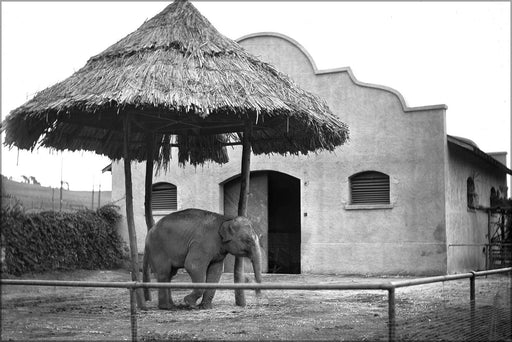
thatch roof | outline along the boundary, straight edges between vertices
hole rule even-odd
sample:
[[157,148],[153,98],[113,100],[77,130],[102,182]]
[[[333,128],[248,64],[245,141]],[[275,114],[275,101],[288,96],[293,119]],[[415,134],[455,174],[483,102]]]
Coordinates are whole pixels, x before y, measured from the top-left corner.
[[114,159],[122,159],[122,121],[125,114],[130,113],[136,124],[132,127],[131,148],[132,158],[141,161],[146,159],[145,136],[146,132],[155,132],[158,138],[159,158],[168,158],[168,143],[180,146],[180,159],[199,162],[209,158],[219,162],[226,161],[222,146],[239,142],[245,119],[249,118],[254,121],[253,153],[303,154],[321,149],[330,151],[348,140],[348,127],[335,116],[324,102],[317,97],[301,89],[287,76],[248,53],[238,44],[222,35],[187,1],[176,1],[135,31],[97,55],[89,59],[85,66],[66,79],[38,93],[35,97],[11,112],[2,125],[6,132],[6,145],[29,150],[39,146],[72,150],[91,150]]

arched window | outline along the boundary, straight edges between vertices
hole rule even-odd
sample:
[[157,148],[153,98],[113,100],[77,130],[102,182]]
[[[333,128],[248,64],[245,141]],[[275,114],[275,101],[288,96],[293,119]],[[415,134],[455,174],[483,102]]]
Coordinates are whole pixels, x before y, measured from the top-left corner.
[[497,205],[499,198],[495,188],[493,187],[492,186],[490,193],[490,206],[493,207]]
[[467,180],[467,206],[470,208],[475,208],[477,204],[477,198],[476,200],[477,195],[475,190],[475,186],[474,181],[472,177],[468,177]]
[[170,183],[166,183],[162,182],[153,184],[152,189],[152,198],[151,202],[153,211],[173,211],[177,210],[177,187]]
[[390,185],[389,176],[383,173],[374,171],[368,171],[366,172],[362,172],[354,175],[349,178],[350,188],[351,204],[390,204]]

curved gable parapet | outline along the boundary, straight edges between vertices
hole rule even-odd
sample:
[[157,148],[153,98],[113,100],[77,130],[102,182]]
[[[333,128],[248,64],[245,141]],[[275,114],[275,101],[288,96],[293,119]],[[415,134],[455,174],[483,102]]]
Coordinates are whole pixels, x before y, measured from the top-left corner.
[[407,106],[406,102],[402,94],[398,91],[392,88],[385,86],[362,82],[356,78],[350,67],[343,67],[331,69],[321,70],[318,69],[314,60],[307,50],[299,43],[295,40],[283,34],[274,32],[260,32],[246,35],[237,39],[236,42],[240,43],[245,40],[262,37],[271,37],[283,39],[294,46],[304,54],[311,66],[315,75],[321,75],[343,73],[347,73],[353,83],[361,87],[382,90],[390,93],[396,96],[400,102],[404,112],[410,112],[434,110],[447,110],[447,106],[444,104],[421,106],[411,107]]
[[274,32],[260,32],[246,35],[240,38],[236,39],[237,44],[243,42],[241,41],[247,40],[252,38],[267,37],[271,37],[280,38],[290,43],[300,50],[306,57],[311,65],[316,75],[318,73],[318,69],[312,57],[306,49],[299,43],[295,40],[283,34]]

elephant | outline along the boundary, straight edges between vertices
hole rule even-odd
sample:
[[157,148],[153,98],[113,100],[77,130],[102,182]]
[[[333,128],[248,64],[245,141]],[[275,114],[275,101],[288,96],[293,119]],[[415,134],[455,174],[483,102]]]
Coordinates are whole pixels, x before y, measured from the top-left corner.
[[[194,283],[219,283],[223,270],[223,261],[228,253],[242,257],[248,257],[252,263],[256,282],[261,284],[261,253],[259,239],[253,228],[250,220],[243,216],[231,217],[199,209],[186,209],[181,211],[174,212],[164,217],[150,229],[146,237],[143,267],[143,282],[150,282],[148,263],[159,282],[170,282],[172,278],[180,268],[185,268]],[[215,289],[202,290],[195,289],[183,299],[187,305],[193,308],[208,309],[212,308],[212,301],[215,294]],[[173,302],[170,289],[160,288],[158,292],[158,308],[168,310],[176,308]],[[145,299],[150,301],[149,290],[145,288]],[[202,295],[202,302],[196,307],[196,302]],[[255,294],[260,295],[258,289]]]

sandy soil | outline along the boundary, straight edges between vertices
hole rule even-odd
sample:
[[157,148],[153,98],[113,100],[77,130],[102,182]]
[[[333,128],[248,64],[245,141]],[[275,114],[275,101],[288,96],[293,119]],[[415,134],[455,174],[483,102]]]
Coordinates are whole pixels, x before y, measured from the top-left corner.
[[[388,320],[387,291],[264,291],[260,300],[250,291],[245,292],[248,304],[245,308],[235,307],[233,291],[217,291],[212,310],[192,310],[184,308],[172,311],[157,310],[156,289],[148,311],[139,311],[137,319],[137,336],[141,341],[178,340],[342,340],[348,341],[383,340],[388,339]],[[45,287],[24,286],[2,286],[1,340],[131,340],[129,297],[128,290],[114,289]],[[397,338],[403,340],[512,340],[510,297],[511,279],[504,275],[477,279],[476,325],[471,332],[469,321],[469,280],[463,280],[398,289],[396,293],[397,305]],[[353,277],[329,275],[275,275],[265,274],[263,280],[267,282],[317,283],[367,283],[403,279],[395,278]],[[81,271],[28,275],[21,278],[96,281],[130,281],[130,275],[124,270],[109,271]],[[173,300],[179,305],[188,291],[174,291]],[[189,282],[188,274],[179,272],[176,281]],[[222,282],[232,282],[232,275],[224,274]]]

